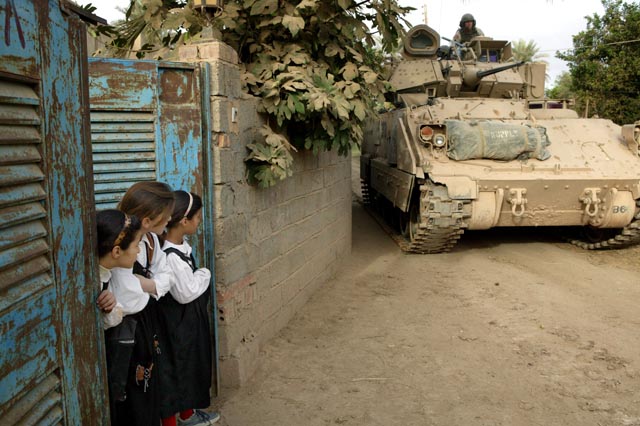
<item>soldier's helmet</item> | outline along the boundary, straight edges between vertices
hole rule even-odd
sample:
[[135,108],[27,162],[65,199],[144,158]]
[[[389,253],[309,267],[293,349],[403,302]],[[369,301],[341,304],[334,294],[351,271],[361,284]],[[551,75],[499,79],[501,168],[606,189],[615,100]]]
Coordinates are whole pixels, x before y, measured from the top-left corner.
[[476,23],[476,22],[472,14],[468,13],[466,13],[461,17],[459,25],[461,29],[462,28],[463,28],[465,23],[470,21],[473,22],[473,26],[475,29]]

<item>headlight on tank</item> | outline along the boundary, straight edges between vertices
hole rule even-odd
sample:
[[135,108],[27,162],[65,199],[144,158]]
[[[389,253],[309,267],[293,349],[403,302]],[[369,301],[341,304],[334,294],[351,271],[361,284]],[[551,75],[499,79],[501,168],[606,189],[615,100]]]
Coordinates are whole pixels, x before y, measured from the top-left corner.
[[433,143],[435,147],[440,148],[444,147],[446,143],[446,139],[444,135],[442,134],[437,134],[433,139]]
[[421,126],[420,129],[419,135],[420,139],[424,142],[430,142],[432,138],[434,133],[433,129],[429,126]]

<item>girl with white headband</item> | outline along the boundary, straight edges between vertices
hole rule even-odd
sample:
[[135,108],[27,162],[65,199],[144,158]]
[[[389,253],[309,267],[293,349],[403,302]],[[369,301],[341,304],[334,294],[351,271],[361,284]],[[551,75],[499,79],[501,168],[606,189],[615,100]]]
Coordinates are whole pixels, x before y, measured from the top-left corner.
[[207,305],[211,297],[211,272],[205,268],[197,268],[192,249],[185,237],[195,234],[202,219],[202,200],[198,195],[184,191],[174,191],[175,205],[164,239],[163,249],[166,254],[168,265],[172,273],[172,285],[167,295],[160,300],[160,319],[167,336],[163,342],[163,363],[160,367],[160,410],[163,426],[177,426],[209,425],[218,421],[220,417],[219,413],[200,411],[210,406],[210,393],[212,370],[211,338],[209,316]]

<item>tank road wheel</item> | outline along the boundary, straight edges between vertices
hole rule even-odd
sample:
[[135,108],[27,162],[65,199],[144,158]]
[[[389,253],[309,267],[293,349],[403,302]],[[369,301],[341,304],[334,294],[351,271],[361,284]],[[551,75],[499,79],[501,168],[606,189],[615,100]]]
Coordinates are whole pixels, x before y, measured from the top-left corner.
[[401,245],[404,251],[416,253],[436,253],[447,252],[453,247],[464,231],[464,228],[468,226],[465,220],[471,216],[471,200],[453,200],[449,198],[447,188],[442,185],[437,185],[432,182],[428,181],[420,185],[420,194],[410,209],[408,233]]
[[[638,244],[640,244],[640,211],[638,211],[630,224],[620,229],[602,229],[590,227],[585,227],[582,231],[580,237],[574,239],[570,239],[570,243],[585,249],[591,250],[602,249],[613,249],[622,248]],[[640,200],[636,200],[636,205],[640,208]]]

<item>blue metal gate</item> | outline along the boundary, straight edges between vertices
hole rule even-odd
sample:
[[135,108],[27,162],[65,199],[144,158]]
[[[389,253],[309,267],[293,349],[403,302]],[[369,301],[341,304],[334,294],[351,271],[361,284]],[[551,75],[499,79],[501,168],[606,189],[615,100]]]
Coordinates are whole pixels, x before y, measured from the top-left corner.
[[94,240],[92,219],[94,212],[89,136],[85,26],[65,10],[59,0],[3,0],[0,4],[0,20],[4,25],[0,38],[0,402],[0,417],[3,425],[26,424],[106,424],[107,416],[102,345],[102,334],[94,301],[98,290],[97,263],[92,253]]
[[[158,180],[168,183],[172,188],[194,191],[203,197],[203,230],[192,243],[202,262],[213,272],[214,261],[213,240],[213,199],[210,181],[211,171],[209,125],[208,66],[174,62],[103,59],[89,59],[89,76],[91,115],[91,136],[93,151],[96,209],[113,208],[133,183],[145,180]],[[215,356],[214,377],[217,392],[217,356]],[[212,315],[214,331],[217,337],[216,315]],[[215,307],[215,290],[211,296]]]

